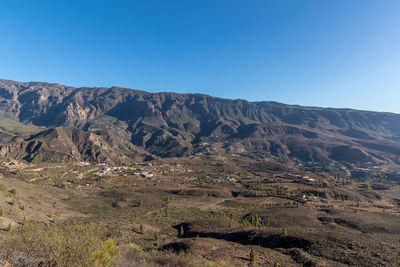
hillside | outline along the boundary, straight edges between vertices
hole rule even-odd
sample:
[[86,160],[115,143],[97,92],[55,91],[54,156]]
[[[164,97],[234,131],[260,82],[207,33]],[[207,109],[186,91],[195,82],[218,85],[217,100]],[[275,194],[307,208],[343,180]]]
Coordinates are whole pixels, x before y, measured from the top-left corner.
[[400,163],[400,115],[356,110],[293,106],[272,102],[256,102],[222,99],[204,95],[165,93],[153,94],[141,91],[119,88],[73,88],[55,84],[0,81],[0,115],[7,118],[0,119],[0,249],[0,265],[15,266],[266,266],[397,266],[400,261]]
[[54,84],[38,82],[23,83],[5,80],[0,80],[0,116],[22,123],[43,127],[75,127],[102,137],[120,148],[125,148],[128,142],[133,149],[143,149],[152,154],[165,157],[187,155],[199,153],[248,155],[260,157],[273,156],[284,159],[296,159],[313,162],[397,162],[400,155],[400,115],[396,114],[354,110],[295,106],[271,102],[250,102],[242,100],[231,100],[196,94],[153,93],[116,87],[108,88],[77,88]]
[[0,118],[0,143],[7,143],[13,141],[14,141],[18,138],[26,138],[32,135],[44,130],[46,128],[42,127],[38,127],[33,125],[28,125],[4,118]]

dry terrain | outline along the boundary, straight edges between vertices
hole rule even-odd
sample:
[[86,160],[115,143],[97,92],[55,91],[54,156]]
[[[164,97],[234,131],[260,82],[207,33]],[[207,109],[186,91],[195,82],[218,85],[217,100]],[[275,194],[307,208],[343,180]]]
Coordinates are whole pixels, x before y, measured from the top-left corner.
[[193,156],[179,158],[157,159],[129,165],[110,165],[82,162],[58,163],[30,163],[19,161],[2,162],[0,169],[0,262],[14,266],[241,266],[397,266],[400,262],[400,188],[397,183],[384,180],[356,181],[331,175],[325,172],[309,172],[294,166],[282,165],[273,161],[256,161],[237,157]]

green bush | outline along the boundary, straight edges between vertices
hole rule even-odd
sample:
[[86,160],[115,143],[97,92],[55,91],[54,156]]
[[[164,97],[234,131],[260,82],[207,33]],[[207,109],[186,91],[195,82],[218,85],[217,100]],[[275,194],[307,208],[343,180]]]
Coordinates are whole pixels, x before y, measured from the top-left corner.
[[93,251],[92,257],[93,263],[97,266],[112,266],[113,261],[117,255],[118,251],[118,249],[113,239],[109,239],[103,243],[102,247],[94,252]]
[[254,263],[257,261],[258,257],[258,256],[254,250],[255,249],[251,248],[250,255],[250,260],[253,264]]
[[287,234],[287,229],[284,225],[282,228],[282,235],[286,236]]
[[131,248],[138,252],[142,252],[143,251],[141,247],[138,245],[134,243],[130,242],[127,244],[128,249],[129,248]]
[[155,238],[154,236],[155,240],[154,245],[158,247],[159,245],[160,247],[159,233],[157,232],[155,232]]
[[265,228],[267,226],[258,215],[251,216],[253,217],[243,219],[242,224],[246,227],[261,228]]
[[7,191],[7,189],[5,185],[4,184],[0,184],[0,191],[4,191],[3,192]]
[[372,188],[369,182],[365,182],[365,183],[364,187],[368,190],[372,190]]

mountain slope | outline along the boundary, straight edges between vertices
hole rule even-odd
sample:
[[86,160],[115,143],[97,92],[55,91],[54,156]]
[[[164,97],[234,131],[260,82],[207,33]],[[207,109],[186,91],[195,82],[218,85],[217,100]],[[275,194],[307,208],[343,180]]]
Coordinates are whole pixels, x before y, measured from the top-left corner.
[[400,154],[400,115],[347,109],[328,109],[287,105],[274,102],[250,102],[242,100],[231,100],[196,94],[159,93],[153,94],[142,91],[114,87],[110,88],[76,88],[53,84],[36,82],[22,83],[4,80],[0,80],[0,115],[16,121],[47,127],[73,126],[100,136],[106,140],[117,140],[125,145],[113,144],[123,150],[129,143],[131,151],[141,148],[153,154],[164,156],[178,156],[195,153],[227,153],[244,154],[255,153],[262,156],[274,155],[280,157],[296,158],[305,161],[343,161],[358,162],[373,161],[378,162],[395,160]]
[[148,154],[136,148],[129,150],[129,146],[122,150],[112,145],[106,141],[104,137],[72,127],[56,127],[41,132],[30,137],[25,140],[19,140],[10,144],[5,144],[0,147],[0,156],[6,158],[22,159],[31,162],[39,162],[44,161],[48,162],[71,161],[113,162],[113,163],[133,161]]
[[28,125],[20,123],[16,121],[0,117],[0,143],[6,143],[17,140],[21,138],[26,138],[33,134],[35,134],[46,129],[43,127],[39,127],[32,125]]

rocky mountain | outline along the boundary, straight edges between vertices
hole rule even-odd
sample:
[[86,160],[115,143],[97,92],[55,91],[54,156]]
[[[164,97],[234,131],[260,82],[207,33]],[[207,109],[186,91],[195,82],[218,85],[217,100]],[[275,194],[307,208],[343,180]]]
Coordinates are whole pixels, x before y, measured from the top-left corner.
[[367,162],[398,161],[400,156],[400,115],[396,114],[354,110],[295,106],[272,102],[250,102],[243,100],[230,100],[197,94],[153,93],[116,87],[106,88],[77,88],[54,84],[38,82],[23,83],[5,80],[0,80],[0,116],[20,123],[49,128],[43,132],[16,141],[8,140],[1,147],[0,154],[4,157],[20,157],[27,160],[42,159],[73,160],[80,159],[100,161],[138,156],[143,157],[150,154],[164,157],[185,155],[199,153],[223,153],[249,155],[260,157],[271,156],[321,162],[339,161],[354,162]]
[[26,160],[30,162],[40,162],[44,161],[49,162],[72,161],[110,162],[114,163],[131,161],[137,159],[147,153],[136,148],[130,149],[119,149],[107,142],[103,136],[98,135],[75,128],[71,127],[56,127],[43,131],[24,140],[18,140],[0,147],[0,157]]

